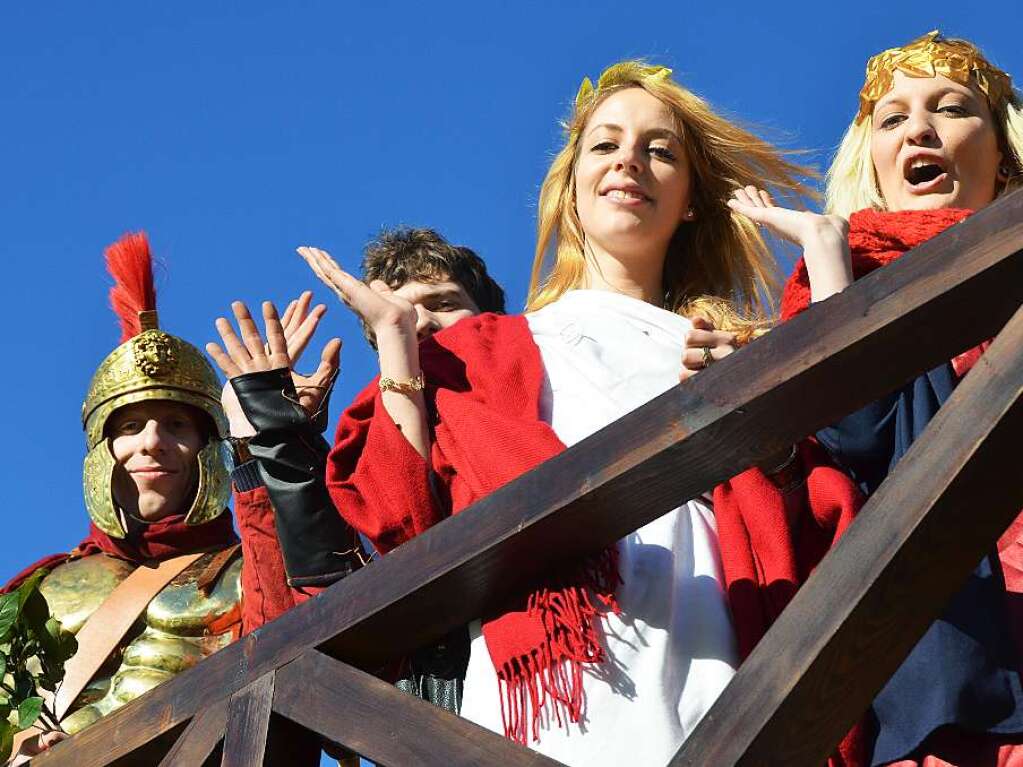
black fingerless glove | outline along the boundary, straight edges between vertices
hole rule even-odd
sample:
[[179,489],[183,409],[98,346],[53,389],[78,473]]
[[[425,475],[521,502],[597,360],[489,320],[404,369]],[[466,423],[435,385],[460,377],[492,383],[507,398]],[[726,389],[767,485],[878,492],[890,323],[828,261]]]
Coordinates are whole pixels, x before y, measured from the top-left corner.
[[341,579],[361,566],[359,537],[339,514],[328,493],[325,481],[326,459],[330,447],[320,434],[326,422],[328,392],[315,420],[311,420],[299,403],[289,369],[281,369],[246,374],[230,379],[244,413],[257,432],[247,443],[275,509],[275,525],[280,542],[289,583],[294,586],[324,586]]

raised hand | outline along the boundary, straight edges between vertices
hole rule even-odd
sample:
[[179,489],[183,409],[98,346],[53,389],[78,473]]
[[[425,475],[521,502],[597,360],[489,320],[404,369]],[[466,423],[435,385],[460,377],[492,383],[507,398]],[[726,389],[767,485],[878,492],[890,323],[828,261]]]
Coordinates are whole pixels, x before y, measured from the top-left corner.
[[750,186],[736,190],[726,204],[735,212],[746,216],[779,237],[801,247],[808,273],[813,301],[820,301],[842,290],[852,283],[851,257],[848,242],[849,225],[847,220],[837,215],[794,210],[777,206],[767,191]]
[[320,280],[337,294],[339,298],[369,326],[378,337],[383,333],[394,331],[415,337],[417,313],[412,303],[394,293],[384,282],[377,280],[367,285],[342,269],[326,251],[303,245],[296,250]]
[[[228,379],[247,373],[283,368],[289,368],[301,405],[311,417],[318,413],[328,388],[338,369],[341,341],[336,338],[328,342],[322,351],[319,365],[313,374],[305,376],[294,371],[293,366],[307,345],[326,309],[321,305],[307,313],[310,293],[289,304],[283,325],[272,302],[264,302],[262,309],[267,339],[265,344],[256,324],[244,303],[237,301],[231,305],[241,336],[240,340],[229,321],[221,316],[215,323],[225,348],[215,343],[207,343],[207,351]],[[255,431],[242,412],[229,381],[224,390],[222,400],[234,437],[252,436]]]
[[805,248],[808,243],[824,237],[844,242],[848,234],[848,221],[840,216],[829,214],[819,214],[809,211],[794,210],[776,205],[768,191],[751,186],[734,190],[732,198],[726,203],[733,210],[764,226],[776,236]]
[[679,377],[680,382],[686,381],[713,362],[722,359],[735,351],[737,346],[735,333],[716,330],[712,322],[701,316],[694,316],[691,321],[693,328],[686,335],[685,342],[686,348],[682,355],[682,370]]

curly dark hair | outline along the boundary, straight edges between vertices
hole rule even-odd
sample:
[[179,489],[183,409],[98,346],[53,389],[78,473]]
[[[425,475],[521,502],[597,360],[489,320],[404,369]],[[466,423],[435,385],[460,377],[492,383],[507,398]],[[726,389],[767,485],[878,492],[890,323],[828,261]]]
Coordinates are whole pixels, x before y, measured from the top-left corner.
[[[366,246],[362,263],[363,281],[381,280],[394,290],[409,282],[416,281],[429,283],[450,280],[460,285],[473,300],[481,312],[505,313],[505,298],[503,289],[490,276],[482,259],[470,248],[452,244],[433,229],[400,227],[384,231]],[[375,347],[374,339],[368,328],[363,327],[367,338]]]

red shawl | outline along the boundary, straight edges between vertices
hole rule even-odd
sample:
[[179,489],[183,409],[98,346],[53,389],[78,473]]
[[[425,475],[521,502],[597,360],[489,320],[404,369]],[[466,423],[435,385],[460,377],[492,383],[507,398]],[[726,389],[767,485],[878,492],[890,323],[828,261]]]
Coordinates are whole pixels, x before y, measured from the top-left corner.
[[[894,212],[866,209],[853,213],[849,219],[849,242],[852,259],[853,278],[857,279],[899,258],[905,253],[973,214],[970,210],[949,208],[934,210],[913,210]],[[782,321],[787,320],[808,308],[811,299],[808,272],[804,261],[801,257],[785,286],[781,306]],[[956,376],[964,376],[991,342],[985,342],[951,359]]]
[[233,530],[231,514],[225,513],[204,524],[193,526],[185,525],[184,515],[174,515],[150,524],[140,526],[137,533],[124,539],[112,538],[90,523],[90,534],[70,552],[48,556],[31,565],[9,581],[0,592],[4,593],[16,587],[41,567],[52,568],[67,561],[99,553],[104,553],[137,564],[155,560],[160,561],[184,554],[219,550],[235,544],[239,541]]
[[[430,464],[423,460],[394,425],[380,401],[376,380],[367,387],[341,417],[335,445],[328,459],[327,479],[332,498],[345,518],[385,553],[564,450],[564,446],[539,414],[543,364],[524,317],[485,315],[463,321],[422,344],[421,357],[435,429]],[[851,480],[827,465],[822,451],[811,443],[800,448],[809,494],[791,502],[757,469],[750,469],[714,491],[725,577],[743,655],[755,645],[809,572],[855,514],[861,500]],[[569,566],[545,586],[484,618],[484,637],[503,689],[502,704],[507,737],[526,743],[528,725],[535,740],[542,709],[578,722],[582,711],[582,664],[603,661],[597,616],[614,607],[613,596],[617,575],[606,556],[594,567]],[[786,518],[786,502],[811,512],[800,516],[805,532],[796,551]],[[527,723],[526,702],[532,705],[533,719]],[[587,598],[592,587],[599,599]]]

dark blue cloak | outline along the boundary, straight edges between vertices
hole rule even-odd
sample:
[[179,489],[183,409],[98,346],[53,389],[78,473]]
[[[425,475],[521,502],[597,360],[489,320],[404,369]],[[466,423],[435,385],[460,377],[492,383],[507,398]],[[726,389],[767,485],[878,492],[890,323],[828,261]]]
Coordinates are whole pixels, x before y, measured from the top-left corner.
[[[1018,671],[1018,658],[1008,622],[1004,578],[996,551],[987,555],[875,699],[871,710],[878,730],[870,764],[879,765],[911,756],[927,736],[940,726],[954,724],[972,732],[1007,733],[1023,732],[1023,694]],[[878,488],[953,391],[956,381],[951,365],[947,363],[919,377],[903,389],[856,412],[817,434],[822,444],[868,495]]]

